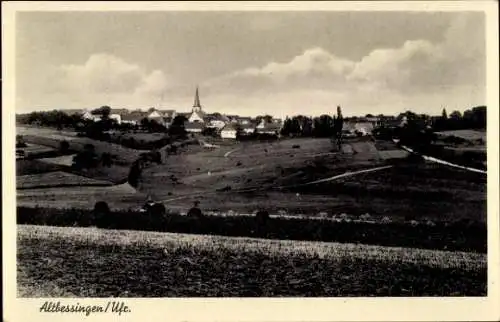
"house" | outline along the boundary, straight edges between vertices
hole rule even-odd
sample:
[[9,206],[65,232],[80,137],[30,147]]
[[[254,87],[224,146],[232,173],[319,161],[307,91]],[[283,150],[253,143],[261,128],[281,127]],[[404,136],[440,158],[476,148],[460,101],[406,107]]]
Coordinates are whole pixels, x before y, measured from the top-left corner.
[[279,134],[281,130],[281,124],[273,122],[266,122],[266,120],[262,119],[260,123],[256,126],[255,130],[257,133],[264,134],[268,134],[279,135]]
[[173,110],[169,109],[171,110],[160,110],[160,112],[163,116],[164,125],[168,127],[173,121],[177,114],[175,110]]
[[176,115],[176,111],[174,110],[161,110],[154,108],[150,108],[147,113],[147,117],[149,120],[153,120],[162,125],[168,128],[171,124]]
[[226,116],[218,114],[208,114],[206,115],[207,127],[212,128],[216,128],[214,129],[220,130],[230,122],[228,118]]
[[162,121],[163,115],[160,111],[154,108],[152,108],[148,110],[149,115],[148,113],[147,117],[148,119],[153,120],[160,122]]
[[246,124],[241,124],[240,126],[242,134],[249,135],[249,134],[253,134],[255,132],[255,128],[256,128],[254,124],[250,123]]
[[121,124],[121,115],[119,114],[110,114],[109,117],[109,119],[114,120],[117,124]]
[[142,119],[146,118],[149,114],[147,112],[139,111],[132,111],[132,112],[125,114],[121,115],[121,122],[122,124],[139,125]]
[[238,119],[237,119],[239,124],[244,125],[250,124],[252,123],[252,119],[249,117],[238,117]]
[[359,133],[363,135],[370,135],[372,132],[374,128],[374,124],[370,122],[356,121],[354,121],[344,122],[342,131],[344,135],[348,136],[352,136],[354,134]]
[[122,115],[130,113],[130,110],[123,108],[119,109],[111,109],[110,111],[110,115],[113,114],[117,114],[121,116]]
[[201,133],[205,127],[204,123],[200,122],[185,122],[184,126],[186,131],[190,133]]
[[102,116],[97,114],[92,114],[90,110],[87,109],[83,111],[81,115],[84,120],[94,121],[95,122],[100,120]]
[[235,124],[233,123],[228,123],[221,131],[221,138],[226,139],[236,139],[238,132],[238,130]]

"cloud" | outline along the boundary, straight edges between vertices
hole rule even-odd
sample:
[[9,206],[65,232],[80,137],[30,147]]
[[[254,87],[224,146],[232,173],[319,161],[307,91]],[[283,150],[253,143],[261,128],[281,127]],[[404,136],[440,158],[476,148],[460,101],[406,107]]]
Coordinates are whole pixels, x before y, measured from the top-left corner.
[[214,93],[236,92],[261,95],[267,92],[292,92],[306,89],[331,91],[332,95],[342,93],[346,96],[366,95],[378,91],[382,91],[396,95],[424,95],[459,87],[463,90],[478,92],[485,89],[485,60],[484,21],[474,16],[458,15],[451,23],[442,40],[436,43],[423,39],[408,40],[398,47],[374,49],[359,60],[353,60],[342,58],[320,47],[310,48],[283,63],[271,62],[261,67],[252,67],[241,70],[210,80],[204,84]]
[[[455,15],[445,34],[439,40],[411,39],[390,48],[375,48],[358,59],[341,58],[335,50],[326,50],[319,46],[307,48],[286,60],[274,61],[237,70],[199,83],[202,103],[207,110],[251,115],[265,113],[280,115],[301,113],[314,115],[329,112],[340,104],[345,110],[346,115],[362,113],[397,113],[406,109],[424,112],[434,111],[438,113],[444,105],[448,110],[461,109],[485,103],[485,39],[484,20],[469,14]],[[127,107],[146,107],[162,105],[183,110],[191,109],[195,83],[184,83],[179,79],[174,83],[163,70],[148,70],[138,64],[107,53],[90,55],[86,61],[80,64],[64,65],[47,72],[48,66],[40,76],[40,81],[24,88],[20,93],[19,106],[35,107],[39,106],[77,108],[105,105]],[[255,22],[256,28],[269,28],[282,22],[269,20]]]
[[204,85],[217,91],[219,89],[239,91],[282,90],[289,90],[295,88],[316,88],[329,87],[335,84],[340,84],[353,69],[354,63],[348,60],[339,58],[321,48],[317,47],[307,50],[286,63],[282,63],[272,62],[260,68],[253,67],[231,73],[227,75],[207,81]]
[[64,92],[70,95],[98,95],[102,94],[113,95],[134,95],[138,96],[145,95],[160,95],[167,88],[168,84],[167,78],[163,72],[159,70],[148,72],[139,66],[125,61],[118,57],[104,53],[98,53],[90,56],[84,64],[80,65],[64,65],[57,68],[54,90],[60,92]]

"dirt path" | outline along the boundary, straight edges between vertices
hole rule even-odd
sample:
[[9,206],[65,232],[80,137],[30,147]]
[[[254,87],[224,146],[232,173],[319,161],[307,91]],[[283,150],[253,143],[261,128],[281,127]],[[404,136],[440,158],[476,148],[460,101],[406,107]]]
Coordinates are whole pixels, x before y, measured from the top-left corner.
[[229,155],[236,151],[240,150],[240,148],[236,149],[234,149],[225,153],[224,156],[225,158],[229,157]]
[[[458,168],[464,170],[478,173],[487,174],[487,171],[482,170],[463,166],[452,163],[433,157],[425,155],[421,156],[427,161],[435,162],[436,163],[446,165],[450,167]],[[416,153],[414,150],[405,146],[402,146],[403,149],[411,153]]]

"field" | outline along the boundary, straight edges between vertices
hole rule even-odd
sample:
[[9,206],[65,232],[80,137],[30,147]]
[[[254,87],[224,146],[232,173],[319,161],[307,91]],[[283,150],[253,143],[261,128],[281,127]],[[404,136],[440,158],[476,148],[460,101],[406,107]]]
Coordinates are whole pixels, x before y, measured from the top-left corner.
[[[396,165],[391,168],[314,185],[299,186],[306,183],[342,174],[391,164],[391,158],[404,159],[407,153],[392,149],[386,143],[386,149],[379,152],[373,143],[355,141],[346,143],[352,153],[332,152],[329,140],[314,139],[304,139],[267,143],[252,143],[226,147],[211,151],[200,150],[171,157],[167,163],[144,171],[143,192],[150,194],[159,200],[164,200],[169,208],[187,208],[195,200],[199,200],[203,209],[225,211],[252,212],[262,207],[272,212],[285,211],[289,213],[313,214],[321,211],[340,212],[359,215],[367,212],[373,215],[385,215],[395,218],[414,216],[421,218],[436,219],[460,217],[483,221],[485,217],[486,177],[457,170],[451,170],[443,166],[431,164],[413,165]],[[293,149],[292,145],[300,145],[300,149]],[[217,191],[228,187],[225,192]]]
[[453,136],[461,138],[470,141],[476,141],[481,140],[486,143],[486,132],[484,131],[468,130],[454,130],[452,131],[447,131],[437,132],[438,136],[445,137],[449,136]]
[[[17,160],[18,290],[20,296],[150,297],[191,296],[484,296],[486,292],[486,176],[433,163],[415,161],[392,143],[363,138],[348,139],[338,151],[328,139],[295,138],[269,142],[235,142],[228,140],[202,139],[218,146],[184,145],[173,155],[162,149],[163,163],[143,170],[138,190],[123,181],[140,151],[48,130],[35,133],[30,128],[25,137],[28,142],[58,149],[61,139],[67,139],[73,152],[81,151],[87,142],[95,145],[97,153],[111,152],[119,158],[121,164],[76,172],[69,167],[71,156],[54,156],[31,160]],[[112,221],[111,230],[92,228],[96,223],[92,209],[97,201],[106,201],[110,208]],[[138,211],[149,196],[165,205],[168,216],[153,220],[146,214]],[[200,219],[184,216],[195,200],[200,202],[200,207],[206,216]],[[257,210],[268,210],[272,218],[263,226],[258,226],[254,215]]]
[[87,186],[91,185],[96,186],[110,186],[113,184],[111,182],[96,180],[89,178],[84,177],[61,171],[55,171],[46,173],[29,175],[17,176],[16,181],[17,189],[27,189],[31,188],[52,187],[81,186]]
[[[139,158],[141,151],[127,148],[119,145],[77,136],[75,133],[50,129],[26,127],[17,127],[17,134],[22,135],[24,139],[28,144],[49,149],[59,155],[45,156],[32,160],[18,160],[18,167],[23,168],[18,173],[28,174],[39,173],[43,173],[40,169],[47,168],[47,171],[55,171],[60,170],[68,172],[101,181],[108,181],[115,184],[120,184],[126,181],[129,173],[131,164]],[[92,144],[95,148],[96,154],[100,156],[103,153],[111,153],[114,160],[112,166],[104,168],[100,166],[92,169],[78,171],[68,168],[71,166],[74,154],[68,155],[60,155],[59,151],[62,140],[69,142],[69,151],[74,153],[83,151],[86,144]]]
[[54,171],[59,171],[65,168],[60,165],[44,162],[35,159],[31,160],[25,159],[16,160],[16,176],[20,176],[36,174],[47,173]]
[[[350,140],[344,144],[342,153],[334,150],[329,139],[294,139],[274,142],[245,142],[237,144],[222,140],[214,143],[220,147],[210,150],[199,145],[186,146],[178,155],[169,155],[163,164],[143,170],[140,191],[121,195],[113,187],[105,188],[86,187],[61,191],[50,189],[38,191],[26,189],[18,194],[18,205],[64,208],[73,207],[92,208],[101,192],[110,206],[117,209],[139,208],[148,195],[165,204],[167,208],[185,213],[196,199],[204,211],[251,213],[263,208],[273,213],[301,214],[315,217],[319,212],[340,213],[357,216],[367,213],[373,216],[387,216],[396,221],[410,218],[422,220],[452,220],[465,219],[484,222],[486,217],[486,176],[448,168],[443,165],[394,163],[394,160],[405,160],[408,154],[398,149],[393,143],[367,140]],[[128,166],[90,170],[85,176],[95,179],[116,182],[128,175]],[[332,181],[309,185],[307,183],[344,174],[347,176]],[[354,172],[389,165],[393,166],[368,173],[348,176]],[[72,200],[62,198],[66,192],[71,194]]]
[[111,231],[89,228],[64,228],[18,225],[17,257],[18,263],[18,295],[22,297],[66,297],[70,296],[95,297],[164,297],[229,296],[240,297],[273,296],[486,296],[486,254],[481,254],[331,243],[276,241],[257,239],[125,231]]
[[54,149],[60,149],[60,142],[64,141],[68,141],[70,150],[80,152],[84,150],[85,144],[92,144],[95,148],[95,152],[99,155],[105,152],[117,156],[119,162],[125,164],[130,164],[138,158],[141,152],[133,149],[126,148],[120,145],[91,139],[83,137],[77,137],[74,133],[68,132],[60,132],[52,129],[21,127],[17,127],[16,130],[18,135],[22,135],[26,142],[53,148]]

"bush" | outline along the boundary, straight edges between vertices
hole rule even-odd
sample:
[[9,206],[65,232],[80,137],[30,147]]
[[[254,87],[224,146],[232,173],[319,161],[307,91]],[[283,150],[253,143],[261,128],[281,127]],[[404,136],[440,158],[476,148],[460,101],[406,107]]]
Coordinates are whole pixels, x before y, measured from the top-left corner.
[[196,206],[195,206],[189,210],[187,214],[188,217],[199,219],[203,217],[203,214],[201,210]]
[[68,152],[70,147],[69,143],[65,140],[64,140],[60,142],[60,144],[59,148],[60,152],[65,153],[67,153]]
[[300,147],[300,145],[293,145],[292,148],[295,149],[299,149]]
[[110,212],[111,214],[109,207],[107,203],[103,201],[100,201],[95,204],[94,209],[94,218],[96,226],[100,228],[112,228],[113,223],[110,217]]
[[256,212],[256,217],[255,215],[257,225],[260,226],[266,225],[270,217],[269,213],[267,211],[263,210]]

